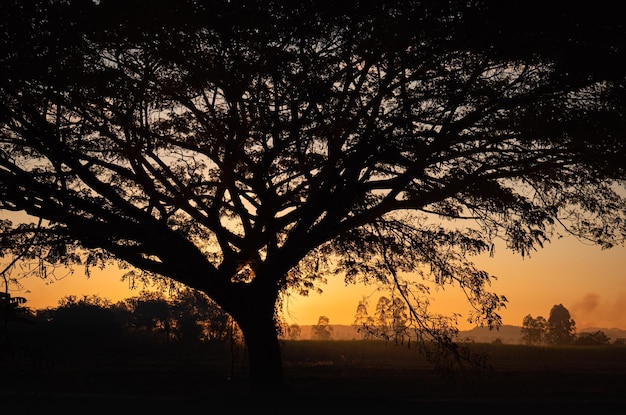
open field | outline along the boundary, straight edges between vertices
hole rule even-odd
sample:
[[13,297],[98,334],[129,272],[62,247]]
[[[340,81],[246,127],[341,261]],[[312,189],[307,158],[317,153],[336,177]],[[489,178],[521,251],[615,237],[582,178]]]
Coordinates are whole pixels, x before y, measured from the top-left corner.
[[[396,408],[434,406],[439,408],[449,406],[469,408],[543,408],[547,405],[578,410],[588,409],[590,413],[626,413],[626,346],[569,347],[555,348],[514,345],[474,344],[472,350],[490,355],[491,371],[480,375],[471,373],[464,377],[446,379],[414,348],[389,344],[379,341],[297,341],[284,343],[284,362],[287,385],[282,401],[265,403],[278,409],[351,407],[356,408]],[[58,407],[73,413],[73,409],[94,407],[120,410],[126,405],[138,406],[146,410],[184,408],[236,407],[253,404],[247,392],[246,367],[243,350],[207,354],[171,350],[160,353],[131,353],[115,356],[95,355],[65,356],[55,361],[29,356],[3,360],[4,373],[0,386],[0,400],[21,409],[47,409]]]

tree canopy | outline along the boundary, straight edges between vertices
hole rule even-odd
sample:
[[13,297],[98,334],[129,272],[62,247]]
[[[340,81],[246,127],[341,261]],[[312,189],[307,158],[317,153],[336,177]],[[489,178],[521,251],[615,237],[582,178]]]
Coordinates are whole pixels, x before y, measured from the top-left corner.
[[231,1],[7,0],[0,7],[0,209],[44,219],[41,224],[0,222],[2,253],[6,253],[37,237],[31,253],[55,261],[96,266],[115,259],[151,275],[166,277],[207,294],[240,325],[249,350],[251,378],[266,385],[283,380],[275,309],[288,288],[305,294],[326,277],[344,276],[347,281],[382,282],[396,287],[411,306],[409,318],[421,339],[447,340],[451,334],[426,308],[427,285],[461,287],[476,312],[471,321],[497,326],[506,298],[487,290],[493,277],[473,266],[470,256],[491,251],[495,240],[503,240],[508,248],[525,256],[563,231],[608,247],[624,241],[625,120],[624,29],[617,6],[601,3],[592,8],[558,2],[421,1],[375,2],[347,1]]
[[558,345],[567,345],[574,342],[576,334],[576,325],[569,312],[562,304],[552,306],[546,326],[546,339],[549,344]]
[[525,316],[522,322],[521,335],[524,344],[529,345],[533,345],[542,344],[545,340],[547,328],[547,322],[543,316],[538,316],[537,318],[533,318],[530,314]]

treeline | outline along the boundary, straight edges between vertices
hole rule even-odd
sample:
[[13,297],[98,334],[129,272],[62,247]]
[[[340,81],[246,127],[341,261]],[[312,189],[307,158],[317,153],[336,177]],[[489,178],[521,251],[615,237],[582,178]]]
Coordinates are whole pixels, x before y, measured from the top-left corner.
[[[527,345],[554,345],[558,346],[569,345],[579,345],[584,346],[605,345],[610,344],[611,339],[601,330],[591,333],[577,333],[575,320],[571,318],[570,312],[561,304],[553,306],[547,320],[542,316],[534,318],[529,314],[523,319],[521,331],[522,339],[523,343]],[[621,338],[613,340],[613,344],[617,344],[622,345],[626,344],[626,339]]]
[[[232,351],[233,347],[244,347],[242,335],[237,325],[230,316],[205,295],[192,289],[184,289],[166,297],[161,292],[142,292],[138,295],[115,303],[98,296],[68,296],[63,298],[57,307],[34,310],[24,306],[26,299],[0,292],[0,351],[10,351],[14,341],[70,352],[102,348],[113,353],[133,345],[140,347],[149,344],[153,346],[208,347]],[[521,334],[522,342],[527,345],[591,345],[626,344],[626,338],[611,339],[602,331],[591,333],[577,333],[575,322],[566,308],[561,303],[552,308],[548,319],[527,315],[522,322]],[[401,343],[410,337],[406,306],[400,302],[381,297],[372,316],[368,315],[366,304],[359,302],[353,326],[363,340],[381,339]],[[320,316],[318,324],[311,326],[311,338],[315,340],[332,340],[333,328],[328,317]],[[299,340],[303,330],[296,324],[281,324],[280,329],[280,338],[290,340]]]
[[227,350],[234,345],[242,346],[242,338],[239,329],[232,319],[211,300],[198,291],[186,289],[167,297],[157,292],[143,292],[136,296],[115,303],[98,296],[67,296],[62,299],[57,307],[33,310],[23,306],[24,302],[5,294],[0,298],[2,325],[0,332],[0,351],[11,353],[13,349],[26,346],[53,352],[57,354],[92,353],[96,350],[100,353],[119,353],[123,350],[131,350],[135,346],[149,353],[153,350],[158,353],[167,347],[181,348],[208,347]]

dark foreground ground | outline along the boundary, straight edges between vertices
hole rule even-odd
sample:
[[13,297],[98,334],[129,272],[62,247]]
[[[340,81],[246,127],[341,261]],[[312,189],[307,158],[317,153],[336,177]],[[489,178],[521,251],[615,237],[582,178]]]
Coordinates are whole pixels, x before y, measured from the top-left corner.
[[318,411],[357,410],[372,412],[400,409],[415,411],[451,408],[506,412],[510,410],[565,411],[572,413],[626,414],[626,346],[608,346],[555,348],[479,344],[472,346],[479,352],[489,354],[492,370],[479,376],[475,374],[449,379],[444,377],[413,348],[374,342],[315,342],[286,342],[283,349],[287,386],[278,399],[260,399],[249,395],[244,351],[209,357],[192,353],[173,353],[119,356],[85,355],[52,359],[46,356],[24,355],[3,359],[0,386],[0,413],[30,414],[58,410],[67,413],[106,413],[110,411],[166,413],[172,411],[201,410],[208,414],[214,409],[224,410],[266,407],[276,413],[298,412],[307,408]]

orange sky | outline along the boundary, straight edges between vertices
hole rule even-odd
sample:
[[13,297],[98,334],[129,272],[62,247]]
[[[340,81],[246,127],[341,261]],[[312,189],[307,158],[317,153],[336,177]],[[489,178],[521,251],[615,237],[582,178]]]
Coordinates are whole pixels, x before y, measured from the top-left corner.
[[[508,307],[500,312],[504,324],[521,326],[523,318],[527,315],[548,317],[553,305],[562,304],[568,309],[579,330],[588,327],[614,328],[626,328],[626,248],[620,247],[602,251],[599,247],[586,245],[572,238],[563,238],[532,254],[530,258],[523,259],[503,250],[497,251],[494,257],[476,258],[476,264],[490,273],[498,276],[498,280],[493,283],[491,290],[508,298]],[[313,294],[310,298],[292,298],[288,310],[298,324],[316,323],[319,315],[328,315],[331,324],[351,324],[354,319],[357,304],[362,295],[371,295],[369,311],[371,315],[381,293],[373,292],[375,288],[345,287],[340,280],[327,285],[324,295]],[[470,308],[459,293],[448,289],[443,298],[439,298],[435,304],[437,311],[446,314],[457,312],[464,316],[459,322],[460,329],[473,328],[464,321]]]
[[[504,324],[521,325],[525,315],[548,317],[553,305],[562,304],[569,310],[579,330],[588,327],[612,328],[616,327],[626,329],[626,248],[618,247],[603,251],[599,247],[586,245],[571,238],[563,238],[548,245],[528,258],[522,259],[502,249],[496,252],[495,257],[478,258],[476,263],[490,273],[500,277],[492,286],[492,290],[507,297],[509,301],[506,309],[501,312]],[[79,296],[96,294],[115,302],[122,299],[138,295],[140,290],[130,290],[127,283],[119,281],[122,271],[115,268],[107,271],[94,271],[89,280],[77,270],[75,274],[64,277],[62,273],[58,273],[59,279],[46,285],[39,279],[32,277],[21,281],[27,291],[11,292],[16,296],[21,295],[27,299],[26,305],[32,308],[56,307],[60,298],[71,294]],[[287,302],[284,315],[288,322],[301,325],[316,324],[320,315],[328,316],[331,324],[353,324],[357,305],[364,295],[370,295],[370,315],[382,293],[375,292],[375,287],[347,286],[339,279],[329,281],[322,294],[312,294],[308,297],[291,296]],[[446,313],[459,312],[465,317],[469,309],[459,294],[449,291],[435,305],[438,312]],[[472,328],[461,318],[459,328],[464,329]]]

